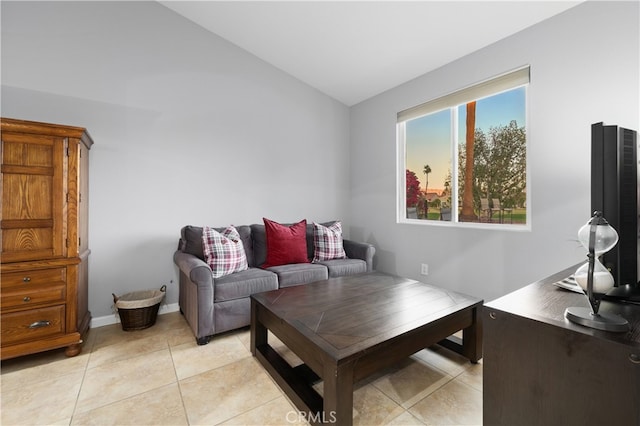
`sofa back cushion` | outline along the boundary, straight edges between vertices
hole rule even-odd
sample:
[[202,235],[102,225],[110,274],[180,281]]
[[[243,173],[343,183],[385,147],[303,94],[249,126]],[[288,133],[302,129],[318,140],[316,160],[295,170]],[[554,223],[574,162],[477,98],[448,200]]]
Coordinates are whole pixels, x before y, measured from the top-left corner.
[[[243,243],[249,267],[259,267],[265,263],[267,250],[266,241],[266,233],[264,224],[246,225],[236,226]],[[181,231],[180,250],[193,255],[205,261],[202,244],[202,227],[192,226],[184,226]],[[306,229],[306,234],[307,254],[309,259],[313,259],[314,255],[314,238],[313,225],[308,223]],[[326,227],[333,225],[335,221],[320,223]],[[219,232],[223,231],[225,227],[215,228]]]
[[[180,250],[193,255],[204,261],[206,261],[203,250],[203,243],[202,239],[203,227],[189,226],[182,227],[181,232]],[[254,256],[253,243],[251,235],[252,230],[250,226],[244,225],[235,227],[239,234],[243,244],[245,253],[249,267],[253,267],[257,265],[254,261]],[[222,232],[227,228],[225,227],[212,228],[219,232]]]
[[180,245],[179,249],[185,253],[191,254],[203,260],[204,260],[204,255],[202,242],[202,238],[203,228],[189,225],[185,226],[181,229],[181,234]]
[[259,266],[263,265],[266,261],[267,246],[266,243],[266,230],[264,224],[250,224],[251,231],[253,251],[254,264]]

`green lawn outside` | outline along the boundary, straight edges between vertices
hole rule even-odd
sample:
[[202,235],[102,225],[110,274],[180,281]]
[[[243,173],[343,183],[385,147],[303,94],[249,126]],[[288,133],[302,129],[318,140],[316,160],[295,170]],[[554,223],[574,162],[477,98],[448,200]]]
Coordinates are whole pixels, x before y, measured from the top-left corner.
[[[526,209],[522,208],[512,210],[514,211],[510,214],[505,212],[504,214],[503,223],[510,224],[510,223],[517,224],[526,224]],[[435,208],[429,208],[428,217],[429,220],[440,220],[440,210]],[[493,215],[491,223],[499,223],[499,219],[497,215]],[[420,218],[423,219],[423,217]]]

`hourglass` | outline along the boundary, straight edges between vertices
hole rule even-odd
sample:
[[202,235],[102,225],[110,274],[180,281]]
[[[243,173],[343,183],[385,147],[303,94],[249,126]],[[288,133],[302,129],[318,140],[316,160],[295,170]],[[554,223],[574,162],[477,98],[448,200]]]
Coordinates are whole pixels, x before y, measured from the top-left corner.
[[612,249],[618,241],[618,234],[602,216],[602,212],[596,211],[593,216],[578,232],[578,238],[581,243],[588,251],[588,262],[578,268],[574,274],[576,282],[582,289],[589,301],[591,308],[575,307],[570,307],[565,310],[565,317],[572,322],[596,329],[608,331],[624,332],[628,330],[628,322],[617,314],[599,313],[600,303],[605,294],[614,286],[614,277],[600,261],[600,256]]

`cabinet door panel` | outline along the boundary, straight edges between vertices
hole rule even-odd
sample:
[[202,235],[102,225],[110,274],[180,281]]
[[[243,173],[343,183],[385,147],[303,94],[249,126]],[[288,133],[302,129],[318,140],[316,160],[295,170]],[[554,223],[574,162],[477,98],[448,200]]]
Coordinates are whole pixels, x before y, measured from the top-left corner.
[[2,136],[2,250],[1,254],[3,263],[36,259],[61,257],[65,255],[67,226],[65,218],[67,190],[66,175],[67,170],[66,151],[66,139],[57,137],[17,134],[3,131]]
[[48,220],[52,219],[53,213],[53,202],[52,198],[53,186],[53,175],[41,175],[34,173],[32,169],[26,168],[4,167],[3,172],[3,190],[12,198],[3,207],[3,219],[8,220]]
[[638,424],[638,409],[637,398],[640,381],[640,366],[630,359],[633,348],[621,344],[610,342],[560,327],[486,308],[484,318],[483,397],[483,423],[489,425],[519,425],[543,426],[556,424],[569,426],[604,425],[627,425]]
[[30,135],[13,134],[9,132],[4,132],[2,139],[7,140],[7,144],[3,148],[3,165],[12,166],[37,167],[49,168],[54,167],[53,156],[53,138],[47,136],[41,137]]

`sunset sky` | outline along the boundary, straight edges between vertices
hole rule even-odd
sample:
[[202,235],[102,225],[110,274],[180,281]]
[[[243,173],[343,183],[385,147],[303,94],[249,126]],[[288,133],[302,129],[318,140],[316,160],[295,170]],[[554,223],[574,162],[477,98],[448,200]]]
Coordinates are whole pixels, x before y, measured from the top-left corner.
[[[450,120],[451,114],[449,109],[406,122],[406,167],[415,173],[419,180],[421,189],[424,191],[425,183],[424,165],[428,164],[432,171],[429,175],[428,189],[443,189],[446,176],[451,166],[451,140],[452,134]],[[500,94],[478,100],[476,106],[476,127],[487,133],[490,127],[503,126],[508,125],[511,120],[516,120],[519,126],[523,126],[525,122],[525,99],[526,87],[521,87]],[[460,143],[465,144],[465,136],[466,106],[461,104],[458,108],[459,122],[459,133]]]

